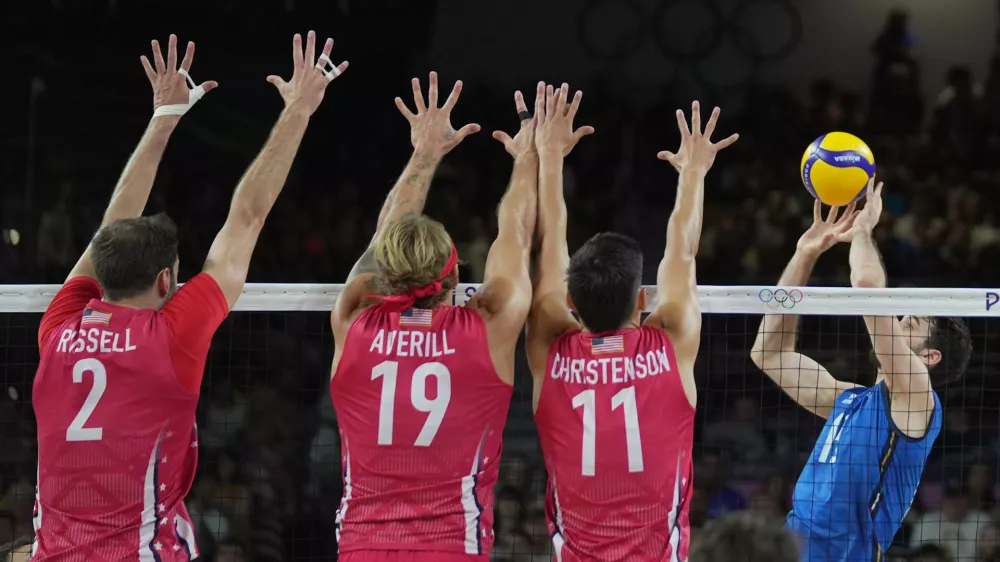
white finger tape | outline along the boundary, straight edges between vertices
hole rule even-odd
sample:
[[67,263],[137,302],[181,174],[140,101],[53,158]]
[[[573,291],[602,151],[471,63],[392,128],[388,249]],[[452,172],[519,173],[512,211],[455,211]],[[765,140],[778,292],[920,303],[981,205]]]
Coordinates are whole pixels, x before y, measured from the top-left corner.
[[331,81],[338,77],[341,73],[337,65],[333,63],[329,56],[323,53],[319,57],[316,66],[316,68],[323,72],[328,81]]
[[202,86],[196,84],[185,69],[182,68],[177,71],[180,75],[184,76],[190,89],[188,103],[184,104],[176,104],[160,106],[154,110],[154,117],[166,115],[183,115],[190,110],[193,105],[205,95],[206,91]]

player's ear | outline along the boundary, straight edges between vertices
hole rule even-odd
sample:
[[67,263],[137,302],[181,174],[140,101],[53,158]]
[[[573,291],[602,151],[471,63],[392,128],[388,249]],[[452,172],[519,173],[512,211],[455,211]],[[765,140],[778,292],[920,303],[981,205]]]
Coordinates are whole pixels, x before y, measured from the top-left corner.
[[159,272],[156,281],[156,288],[158,295],[162,298],[167,297],[172,291],[174,283],[174,271],[170,268],[165,268]]
[[566,299],[566,303],[568,307],[571,311],[576,312],[576,310],[573,302],[568,292],[567,291]]
[[936,349],[929,348],[924,350],[921,354],[928,368],[932,368],[938,364],[939,364],[942,358],[942,355],[940,351]]
[[647,294],[645,288],[640,287],[637,297],[636,302],[637,309],[640,314],[646,310],[647,306]]

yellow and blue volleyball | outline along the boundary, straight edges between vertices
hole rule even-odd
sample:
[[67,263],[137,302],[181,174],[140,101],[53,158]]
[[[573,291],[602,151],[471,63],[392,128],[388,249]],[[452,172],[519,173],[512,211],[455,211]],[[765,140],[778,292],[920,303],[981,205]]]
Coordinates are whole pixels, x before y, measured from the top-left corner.
[[875,161],[872,151],[865,142],[852,134],[841,132],[832,132],[819,137],[808,146],[801,160],[801,175],[803,183],[809,192],[823,203],[832,206],[843,206],[859,200],[865,193],[868,182],[875,174]]

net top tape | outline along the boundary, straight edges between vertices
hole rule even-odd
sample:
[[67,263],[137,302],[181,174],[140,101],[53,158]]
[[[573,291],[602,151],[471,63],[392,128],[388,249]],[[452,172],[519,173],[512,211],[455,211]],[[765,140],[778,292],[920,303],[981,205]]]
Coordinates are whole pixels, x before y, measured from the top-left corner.
[[[863,289],[835,287],[717,286],[699,286],[698,291],[702,312],[712,314],[783,314],[856,316],[865,314],[977,317],[1000,316],[1000,289],[946,288],[909,288]],[[234,310],[239,311],[329,311],[343,287],[343,284],[247,284]],[[0,313],[42,313],[61,285],[0,285]],[[452,304],[462,305],[475,294],[479,284],[460,284],[453,295]],[[649,311],[655,306],[656,287],[647,287]]]

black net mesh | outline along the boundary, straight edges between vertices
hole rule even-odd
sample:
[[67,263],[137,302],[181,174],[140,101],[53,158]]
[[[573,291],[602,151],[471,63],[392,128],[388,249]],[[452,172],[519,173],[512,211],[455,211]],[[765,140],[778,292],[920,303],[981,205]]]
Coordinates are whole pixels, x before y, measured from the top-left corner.
[[[333,560],[336,556],[334,521],[342,490],[338,433],[327,385],[333,349],[327,312],[236,312],[220,327],[210,354],[198,415],[201,457],[198,477],[187,503],[196,524],[203,560]],[[824,423],[793,403],[750,362],[749,352],[761,318],[751,315],[706,315],[697,372],[699,391],[695,452],[695,490],[690,513],[693,536],[709,520],[731,511],[748,510],[758,517],[782,520],[790,507],[791,489]],[[995,320],[968,319],[975,350],[966,376],[940,393],[945,407],[943,430],[933,449],[915,502],[887,557],[907,554],[922,542],[939,544],[964,560],[997,534],[989,522],[997,514],[998,424],[996,369],[998,361]],[[31,534],[36,452],[30,389],[39,356],[35,342],[40,313],[0,314],[4,392],[0,400],[0,543]],[[520,350],[516,386],[505,434],[503,469],[497,490],[494,560],[525,561],[548,560],[551,552],[543,511],[545,476],[531,412],[531,385],[523,354]],[[869,341],[861,319],[845,317],[805,317],[801,324],[800,349],[827,367],[838,379],[867,385],[875,381]]]

